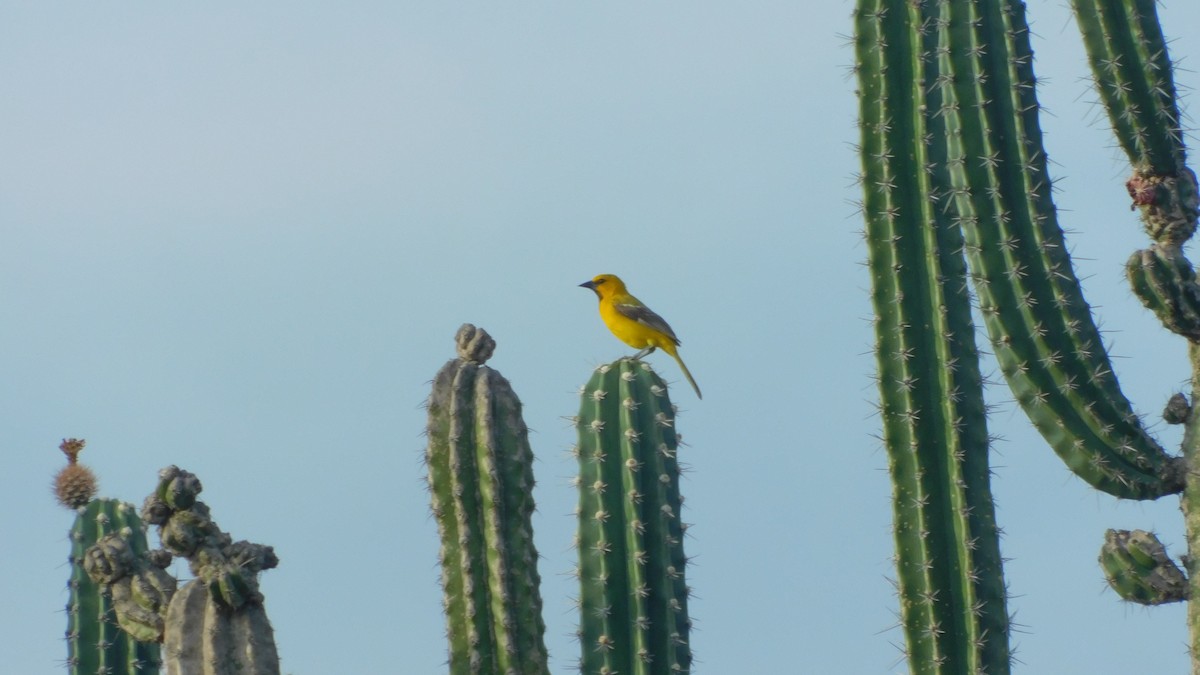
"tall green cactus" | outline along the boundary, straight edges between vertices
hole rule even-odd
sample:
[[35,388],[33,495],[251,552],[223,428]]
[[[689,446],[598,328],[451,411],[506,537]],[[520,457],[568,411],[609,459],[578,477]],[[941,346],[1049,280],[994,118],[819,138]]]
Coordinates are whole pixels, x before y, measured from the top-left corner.
[[580,502],[578,535],[581,619],[581,672],[585,675],[646,675],[690,673],[692,659],[689,641],[690,623],[687,608],[689,590],[685,580],[686,559],[682,543],[685,526],[680,519],[682,503],[679,487],[675,414],[664,382],[643,361],[623,359],[597,369],[583,390],[580,412],[577,418]]
[[933,58],[947,37],[927,28],[938,21],[933,3],[877,0],[859,3],[856,18],[856,53],[860,87],[864,209],[873,292],[881,415],[892,477],[898,588],[907,655],[913,673],[1007,673],[1009,668],[1008,621],[1001,557],[989,483],[988,438],[980,372],[969,303],[963,237],[943,202],[951,192],[945,116],[937,114],[944,104],[944,63]]
[[[935,320],[952,312],[929,289],[962,284],[958,271],[942,261],[958,257],[940,249],[955,236],[941,232],[919,262],[894,251],[919,249],[911,240],[927,229],[960,231],[981,313],[1003,374],[1024,411],[1071,470],[1096,488],[1124,499],[1152,499],[1183,491],[1191,541],[1200,543],[1200,511],[1188,510],[1193,486],[1183,467],[1193,464],[1188,439],[1200,439],[1200,422],[1176,405],[1171,419],[1187,419],[1186,462],[1169,454],[1148,434],[1120,389],[1070,261],[1051,198],[1023,3],[1011,0],[859,0],[856,38],[862,109],[864,191],[880,336],[880,375],[886,440],[891,454],[927,441],[893,432],[896,393],[927,391],[933,370],[917,371],[923,358],[935,358],[956,375],[964,363],[946,350],[901,340],[905,332],[968,330]],[[1193,340],[1200,332],[1200,289],[1179,245],[1196,229],[1195,177],[1185,168],[1169,61],[1151,0],[1078,0],[1074,3],[1102,97],[1135,170],[1127,186],[1156,245],[1135,255],[1126,266],[1136,293],[1171,329]],[[1112,538],[1104,556],[1109,573],[1130,596],[1179,599],[1177,585],[1157,595],[1136,584],[1170,573],[1146,538]],[[913,671],[938,672],[945,660],[937,654],[919,655],[912,642],[937,625],[927,621],[910,624],[907,604],[902,605]],[[925,521],[904,520],[898,510],[902,598],[908,595],[901,533],[908,528],[943,529],[955,510]],[[894,317],[913,294],[934,299],[898,320]],[[995,672],[1007,664],[951,666],[946,672]],[[892,460],[897,490],[912,482]],[[962,400],[961,388],[942,393],[945,405]],[[929,407],[906,412],[915,421],[928,422]],[[1200,626],[1200,616],[1192,606],[1193,635]],[[1200,367],[1200,355],[1193,341],[1193,361]],[[1199,485],[1193,502],[1200,506]]]
[[451,675],[548,675],[540,585],[531,521],[534,508],[532,458],[519,401],[507,380],[484,364],[494,351],[495,341],[484,331],[466,323],[455,336],[458,356],[437,372],[428,405],[428,444],[426,456],[433,512],[439,528]]
[[147,551],[145,532],[134,505],[111,499],[93,499],[96,489],[95,476],[76,460],[86,442],[76,439],[65,439],[60,447],[67,456],[69,463],[56,477],[56,493],[60,502],[78,513],[70,533],[72,550],[70,555],[71,575],[69,583],[70,596],[66,609],[68,617],[66,636],[68,647],[67,667],[71,675],[94,675],[99,672],[117,675],[153,675],[159,672],[160,652],[158,643],[140,642],[122,629],[116,608],[122,599],[111,594],[104,585],[93,580],[85,568],[88,549],[107,536],[119,537],[130,557],[140,556]]

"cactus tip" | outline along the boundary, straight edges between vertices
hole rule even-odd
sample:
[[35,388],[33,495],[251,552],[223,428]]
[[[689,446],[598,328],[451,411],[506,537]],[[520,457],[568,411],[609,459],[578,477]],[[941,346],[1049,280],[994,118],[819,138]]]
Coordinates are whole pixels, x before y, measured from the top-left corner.
[[83,439],[64,439],[58,448],[68,457],[68,465],[55,475],[53,490],[59,503],[65,507],[74,510],[86,506],[98,490],[97,479],[91,470],[77,461],[77,457],[87,443]]
[[483,364],[491,357],[495,349],[495,340],[485,330],[468,323],[463,325],[458,329],[455,338],[457,353],[460,358],[466,361]]
[[82,439],[69,438],[63,440],[59,448],[68,458],[69,464],[76,464],[78,455],[86,445],[86,441]]

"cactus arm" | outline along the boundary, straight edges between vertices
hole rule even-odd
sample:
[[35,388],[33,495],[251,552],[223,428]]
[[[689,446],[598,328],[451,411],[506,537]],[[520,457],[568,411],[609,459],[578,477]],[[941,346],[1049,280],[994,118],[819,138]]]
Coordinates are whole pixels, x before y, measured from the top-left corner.
[[1153,534],[1140,530],[1129,531],[1108,529],[1099,560],[1109,584],[1123,599],[1145,605],[1157,605],[1186,600],[1188,593],[1187,581],[1183,573],[1167,554],[1164,546]]
[[685,578],[686,559],[682,545],[683,530],[673,411],[664,382],[642,361],[624,359],[598,369],[584,388],[578,420],[579,442],[577,449],[580,466],[579,541],[581,671],[586,674],[627,673],[634,675],[660,675],[691,672],[687,600],[689,592]]
[[1072,0],[1071,4],[1084,41],[1090,65],[1096,76],[1097,90],[1109,114],[1118,142],[1137,168],[1161,175],[1172,175],[1186,163],[1172,68],[1157,16],[1154,0]]
[[1038,120],[1031,52],[1022,4],[1010,2],[942,2],[937,30],[963,44],[941,52],[940,59],[950,74],[943,80],[948,99],[942,110],[952,136],[950,154],[952,206],[966,236],[968,257],[981,309],[1000,367],[1022,408],[1070,469],[1093,486],[1119,497],[1149,499],[1182,490],[1177,462],[1149,436],[1119,387],[1088,306],[1081,293],[1054,211]]

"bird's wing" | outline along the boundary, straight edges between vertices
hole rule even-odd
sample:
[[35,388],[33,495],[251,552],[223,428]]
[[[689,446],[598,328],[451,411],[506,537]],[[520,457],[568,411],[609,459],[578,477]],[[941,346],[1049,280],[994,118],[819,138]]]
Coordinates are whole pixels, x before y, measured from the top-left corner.
[[682,344],[664,319],[644,305],[614,302],[613,306],[617,312],[628,318],[664,334],[668,337],[677,345]]

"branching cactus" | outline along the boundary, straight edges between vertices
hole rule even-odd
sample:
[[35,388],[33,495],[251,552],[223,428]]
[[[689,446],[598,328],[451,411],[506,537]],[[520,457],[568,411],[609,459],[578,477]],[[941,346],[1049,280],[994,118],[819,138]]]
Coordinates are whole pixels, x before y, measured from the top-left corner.
[[[1051,446],[1073,472],[1093,486],[1122,499],[1152,499],[1183,492],[1189,533],[1189,583],[1195,589],[1200,541],[1200,487],[1185,467],[1195,466],[1200,428],[1186,401],[1172,400],[1166,419],[1188,424],[1182,459],[1167,452],[1146,430],[1120,388],[1074,271],[1052,201],[1023,2],[1013,0],[859,0],[856,43],[862,112],[864,204],[879,326],[880,372],[885,434],[898,491],[904,491],[912,468],[895,460],[904,447],[937,442],[893,428],[926,424],[933,408],[895,407],[896,396],[919,399],[931,386],[927,379],[959,380],[969,351],[955,353],[935,340],[905,342],[904,336],[926,327],[949,343],[965,339],[951,334],[970,329],[936,319],[956,311],[936,289],[962,288],[956,257],[942,250],[960,236],[975,294],[1000,368],[1020,405]],[[1134,171],[1126,186],[1155,244],[1133,255],[1126,267],[1136,294],[1172,330],[1191,340],[1193,361],[1200,373],[1200,287],[1180,248],[1196,227],[1197,190],[1194,175],[1186,168],[1170,62],[1151,0],[1074,0],[1074,5],[1101,96]],[[1144,533],[1111,533],[1101,558],[1113,585],[1123,597],[1157,603],[1182,599],[1181,575],[1156,540]],[[903,614],[913,672],[998,672],[1008,666],[994,661],[946,666],[954,656],[918,651],[922,632],[953,633],[936,624],[910,621],[910,581],[905,579],[903,532],[916,525],[925,534],[951,530],[949,517],[961,507],[916,521],[903,519],[896,507]],[[975,394],[954,385],[928,401],[950,410]],[[1193,656],[1200,657],[1200,610],[1192,603]],[[948,373],[920,368],[924,359],[937,359]],[[920,255],[916,237],[926,241],[925,262],[904,255]],[[969,428],[976,418],[962,415],[956,424]],[[942,461],[960,461],[961,453],[948,453]],[[929,469],[916,467],[918,476],[929,477]],[[915,310],[897,318],[907,304]],[[923,505],[933,500],[914,494]]]
[[579,473],[578,536],[581,620],[579,634],[582,649],[581,670],[584,675],[673,675],[690,672],[692,660],[689,642],[688,589],[685,579],[686,560],[682,542],[685,526],[680,519],[683,499],[680,494],[675,415],[665,384],[642,360],[623,359],[598,369],[584,388],[577,422]]
[[259,589],[258,574],[279,564],[272,547],[241,541],[235,542],[212,521],[207,505],[197,499],[202,488],[199,480],[192,474],[172,466],[160,471],[158,485],[143,505],[142,516],[147,523],[159,526],[159,536],[165,550],[188,560],[191,571],[196,577],[174,593],[165,609],[164,651],[168,675],[279,675],[279,663],[272,629],[262,605],[263,597]]
[[442,579],[449,645],[449,666],[451,675],[548,675],[540,585],[531,521],[534,508],[532,456],[518,398],[505,378],[485,364],[494,351],[495,341],[484,331],[465,323],[455,337],[458,356],[437,372],[428,404],[428,482],[441,540]]
[[127,625],[120,610],[132,601],[120,592],[110,593],[103,583],[94,581],[85,569],[89,549],[98,542],[109,541],[122,550],[121,558],[132,564],[148,551],[144,529],[133,505],[110,499],[93,499],[97,489],[94,473],[76,460],[86,442],[78,439],[65,439],[60,447],[67,456],[69,464],[55,478],[55,493],[60,503],[78,514],[70,534],[72,549],[70,557],[71,577],[69,582],[70,596],[67,607],[68,625],[66,636],[68,647],[67,667],[71,675],[93,675],[97,673],[110,673],[114,675],[153,675],[159,672],[160,650],[156,642],[140,642],[121,628]]

